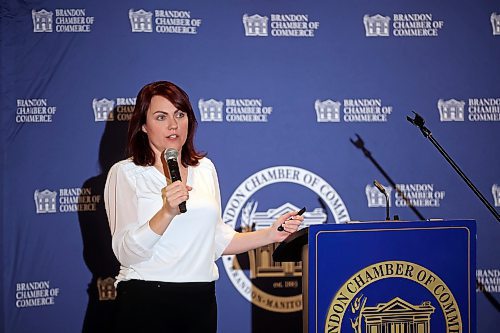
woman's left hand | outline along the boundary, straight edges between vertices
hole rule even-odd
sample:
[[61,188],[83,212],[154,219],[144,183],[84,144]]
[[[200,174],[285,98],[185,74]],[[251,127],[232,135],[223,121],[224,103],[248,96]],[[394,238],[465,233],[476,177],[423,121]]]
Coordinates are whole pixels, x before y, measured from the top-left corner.
[[[276,220],[270,228],[269,231],[270,238],[272,242],[281,242],[291,234],[297,231],[301,223],[303,222],[304,218],[303,216],[297,215],[298,211],[292,211],[281,216]],[[278,226],[283,226],[284,230],[282,231],[278,231]]]

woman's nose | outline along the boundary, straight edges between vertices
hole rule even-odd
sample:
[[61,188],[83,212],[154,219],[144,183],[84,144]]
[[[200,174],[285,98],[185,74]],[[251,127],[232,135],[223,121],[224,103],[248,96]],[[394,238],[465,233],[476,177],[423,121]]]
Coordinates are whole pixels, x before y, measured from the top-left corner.
[[170,118],[168,124],[168,129],[177,129],[177,120],[174,118]]

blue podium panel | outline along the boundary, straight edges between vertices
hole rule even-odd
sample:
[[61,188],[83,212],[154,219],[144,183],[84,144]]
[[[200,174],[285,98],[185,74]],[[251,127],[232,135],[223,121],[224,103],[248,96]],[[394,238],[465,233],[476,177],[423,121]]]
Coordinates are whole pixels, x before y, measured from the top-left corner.
[[393,222],[311,226],[309,232],[309,322],[308,326],[309,332],[403,333],[456,332],[476,332],[475,267],[476,226],[473,220],[432,222]]

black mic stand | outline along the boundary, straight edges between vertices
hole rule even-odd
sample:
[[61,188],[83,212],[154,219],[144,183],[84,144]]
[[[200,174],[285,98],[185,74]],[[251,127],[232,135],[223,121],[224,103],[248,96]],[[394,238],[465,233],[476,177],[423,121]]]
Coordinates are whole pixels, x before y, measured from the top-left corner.
[[428,138],[431,142],[445,158],[451,165],[454,169],[479,198],[482,202],[490,211],[494,215],[498,222],[500,222],[500,216],[498,213],[482,194],[474,185],[453,160],[435,139],[432,135],[431,131],[426,127],[424,125],[425,121],[420,115],[413,111],[415,118],[413,119],[407,115],[407,120],[414,125],[418,127],[424,136],[424,137]]
[[[432,134],[428,128],[424,126],[425,121],[420,115],[414,112],[416,118],[412,119],[407,115],[407,120],[411,123],[419,128],[424,136],[429,139],[438,150],[452,166],[455,170],[463,179],[467,184],[487,207],[491,211],[498,221],[500,221],[498,213],[496,211],[480,192],[472,183],[440,145],[434,138]],[[500,312],[500,305],[493,295],[484,289],[484,287],[480,281],[476,277],[476,285],[480,287],[482,292],[491,304]]]
[[357,140],[355,141],[351,139],[350,140],[353,145],[361,150],[364,154],[375,166],[382,174],[389,183],[393,189],[397,192],[406,203],[409,208],[417,215],[420,220],[425,220],[424,216],[413,206],[411,202],[404,194],[396,185],[396,184],[380,165],[373,157],[370,151],[365,147],[364,142],[360,136],[356,133]]

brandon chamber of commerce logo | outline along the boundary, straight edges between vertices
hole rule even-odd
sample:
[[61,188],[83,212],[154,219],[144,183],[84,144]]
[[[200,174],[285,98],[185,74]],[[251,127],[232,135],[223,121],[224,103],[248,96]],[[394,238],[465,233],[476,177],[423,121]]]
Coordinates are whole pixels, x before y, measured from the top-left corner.
[[450,100],[439,99],[437,105],[440,117],[440,121],[443,122],[464,121],[466,112],[467,112],[467,120],[474,122],[500,121],[500,98],[470,98],[466,100],[448,99]]
[[15,298],[15,307],[20,308],[36,307],[43,306],[54,305],[57,297],[59,295],[60,289],[56,287],[51,286],[50,281],[46,280],[42,281],[22,282],[16,283]]
[[345,122],[387,122],[389,117],[393,110],[392,106],[384,104],[381,99],[373,98],[363,98],[353,99],[349,98],[342,101],[343,102],[330,99],[321,101],[319,99],[315,101],[314,106],[316,113],[317,122],[341,122],[341,118]]
[[416,263],[405,261],[383,261],[365,267],[355,273],[341,286],[332,299],[329,305],[324,325],[324,333],[352,332],[357,333],[388,332],[438,332],[457,333],[462,332],[463,325],[460,310],[457,302],[451,290],[439,276],[430,270]]
[[222,101],[211,99],[207,100],[201,99],[198,102],[198,107],[200,114],[200,118],[202,122],[221,122],[225,119],[228,122],[268,122],[270,116],[273,111],[273,107],[265,105],[262,99],[236,98],[229,98]]
[[392,15],[393,22],[391,26],[391,17],[378,14],[371,16],[367,14],[363,16],[363,21],[365,29],[365,37],[387,37],[391,36],[400,37],[436,37],[444,25],[443,21],[434,19],[432,13],[398,13]]
[[28,99],[17,99],[16,112],[16,118],[15,116],[16,123],[51,123],[55,114],[57,110],[56,106],[51,106],[47,99],[43,98],[30,98]]
[[270,17],[257,14],[252,15],[244,14],[242,18],[245,34],[245,36],[254,37],[266,37],[270,35],[274,37],[315,37],[315,33],[319,28],[319,21],[311,21],[308,14],[271,14]]
[[94,16],[88,16],[85,9],[56,9],[53,11],[48,11],[44,9],[37,11],[32,9],[33,32],[39,33],[41,32],[50,33],[54,32],[61,33],[84,33],[91,32],[92,26],[94,23]]
[[62,212],[60,213],[75,212],[96,211],[98,205],[101,201],[101,194],[93,194],[91,188],[62,188],[57,191],[51,191],[47,189],[41,191],[35,189],[34,196],[35,205],[37,214],[53,213]]
[[94,98],[92,102],[92,106],[94,115],[95,122],[110,121],[129,121],[132,115],[136,102],[136,98],[120,97],[112,100],[105,98],[100,99]]
[[[223,222],[236,229],[246,232],[268,227],[280,216],[287,212],[300,210],[297,206],[291,203],[292,198],[284,199],[282,204],[269,209],[259,209],[258,204],[262,189],[277,186],[290,184],[304,187],[313,192],[315,197],[321,198],[332,214],[336,223],[344,223],[350,220],[347,209],[341,198],[332,186],[319,176],[307,170],[290,166],[277,166],[261,170],[244,180],[233,193],[226,205],[223,215]],[[255,305],[268,311],[284,313],[294,312],[302,310],[301,282],[302,270],[302,262],[274,262],[272,255],[278,244],[271,244],[237,256],[233,255],[223,256],[222,260],[227,274],[233,285],[244,298]],[[311,207],[303,214],[304,220],[302,227],[318,224],[325,223],[327,219],[327,213],[323,207]]]
[[[394,201],[396,207],[406,207],[410,204],[414,207],[440,207],[441,202],[445,196],[445,191],[436,190],[434,184],[396,184],[397,189],[394,193]],[[365,188],[365,193],[367,198],[368,208],[381,207],[385,207],[385,196],[374,186],[369,184]],[[386,190],[389,200],[390,206],[392,201],[391,194],[391,187],[383,186]]]
[[135,33],[139,32],[150,33],[154,32],[168,34],[182,34],[193,35],[198,34],[198,30],[202,23],[202,19],[193,17],[190,10],[178,10],[156,9],[154,11],[146,11],[142,9],[136,10],[130,9],[128,13],[131,27],[131,31]]

